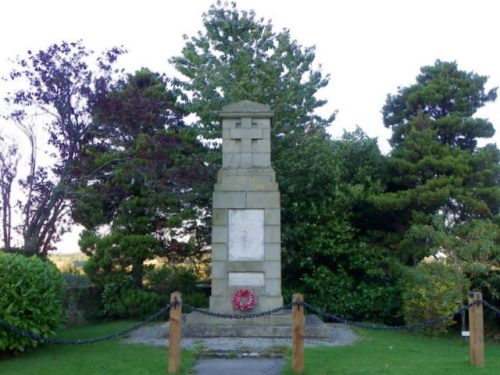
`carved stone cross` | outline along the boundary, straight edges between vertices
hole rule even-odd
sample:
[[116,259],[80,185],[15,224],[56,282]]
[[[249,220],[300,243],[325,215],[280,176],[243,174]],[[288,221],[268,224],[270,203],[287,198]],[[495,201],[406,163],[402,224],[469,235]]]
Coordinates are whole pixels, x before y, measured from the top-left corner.
[[230,108],[231,112],[221,112],[222,116],[228,116],[227,120],[223,121],[223,167],[233,168],[270,167],[270,122],[269,111],[263,113],[268,117],[263,119],[261,105],[256,106],[257,103],[245,101],[237,104]]

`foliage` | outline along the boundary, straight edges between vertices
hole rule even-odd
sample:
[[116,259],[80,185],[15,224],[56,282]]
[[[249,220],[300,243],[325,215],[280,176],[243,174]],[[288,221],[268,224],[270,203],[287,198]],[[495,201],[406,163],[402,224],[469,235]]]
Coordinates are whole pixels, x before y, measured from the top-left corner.
[[101,136],[96,147],[88,147],[82,168],[98,170],[91,184],[81,188],[76,194],[73,215],[75,220],[86,227],[80,242],[81,250],[91,257],[84,268],[95,284],[102,287],[108,282],[121,283],[124,278],[132,277],[135,287],[142,288],[146,262],[160,256],[174,262],[181,262],[190,258],[201,259],[205,256],[208,237],[206,207],[208,203],[208,185],[211,181],[211,168],[204,163],[208,150],[197,141],[195,133],[182,125],[182,114],[175,106],[175,96],[165,78],[145,69],[128,76],[127,81],[119,82],[108,97],[102,100],[96,108],[95,122]]
[[102,287],[110,283],[120,283],[124,280],[132,279],[135,286],[141,288],[143,284],[144,262],[157,256],[160,251],[159,241],[150,235],[112,233],[101,238],[97,235],[92,235],[84,233],[80,244],[84,250],[92,249],[92,255],[87,262],[84,267],[86,273],[95,285]]
[[[9,93],[5,99],[12,109],[8,119],[19,127],[29,139],[31,150],[28,175],[20,183],[26,195],[20,205],[23,215],[23,221],[20,227],[24,242],[23,251],[27,254],[39,254],[45,257],[53,248],[53,242],[67,229],[68,199],[72,190],[80,184],[86,184],[89,176],[80,174],[76,166],[86,146],[93,142],[94,136],[91,115],[96,102],[108,91],[112,75],[119,72],[112,67],[116,60],[124,51],[119,48],[112,48],[95,59],[95,66],[89,65],[93,52],[86,49],[81,42],[68,43],[62,42],[36,52],[29,50],[26,57],[17,59],[17,68],[11,72],[9,79],[21,87],[17,90]],[[37,164],[37,134],[42,133],[37,129],[45,123],[46,137],[52,149],[53,163],[49,168]],[[33,118],[41,121],[31,122]]]
[[[62,306],[60,301],[62,290],[62,277],[54,265],[35,257],[26,257],[16,254],[0,253],[0,283],[1,287],[0,300],[0,317],[7,322],[20,328],[43,337],[51,337],[61,325],[63,318]],[[37,342],[12,333],[0,327],[0,351],[9,352],[23,351],[29,347],[36,346]]]
[[102,297],[103,309],[103,313],[105,317],[117,319],[124,318],[144,318],[158,311],[163,305],[167,303],[167,298],[161,296],[154,292],[139,289],[123,283],[119,284],[107,284],[104,288]]
[[300,147],[286,149],[286,157],[276,163],[276,168],[280,170],[279,180],[282,197],[282,251],[284,269],[283,276],[286,292],[301,291],[307,296],[307,300],[342,315],[354,318],[388,319],[398,307],[398,291],[396,286],[397,268],[385,249],[369,243],[367,234],[375,221],[367,200],[371,193],[379,192],[381,188],[380,179],[383,172],[383,158],[374,139],[370,139],[359,130],[347,134],[339,141],[326,140],[322,137],[310,136],[304,139]]
[[373,195],[371,201],[380,211],[385,220],[378,230],[386,233],[384,244],[407,265],[414,265],[430,253],[429,247],[412,241],[411,232],[418,231],[419,227],[432,225],[435,215],[445,217],[447,228],[476,219],[492,219],[499,214],[500,200],[500,152],[495,145],[488,145],[482,148],[477,148],[477,139],[493,136],[493,125],[484,119],[472,117],[480,107],[496,98],[496,89],[485,92],[486,77],[459,70],[456,63],[438,61],[432,66],[423,67],[415,85],[400,89],[396,95],[389,95],[383,110],[385,125],[393,130],[391,142],[394,147],[387,162],[386,190],[382,193]]
[[296,41],[292,39],[289,30],[274,31],[271,23],[257,18],[253,11],[239,11],[234,3],[230,5],[224,5],[219,1],[216,5],[212,5],[203,16],[204,29],[195,36],[188,38],[180,56],[171,59],[177,70],[188,79],[179,83],[191,100],[185,98],[188,111],[196,114],[200,118],[199,126],[204,132],[205,137],[212,138],[220,137],[221,132],[216,111],[226,104],[246,99],[270,105],[275,114],[273,122],[273,143],[276,135],[292,136],[294,134],[300,137],[307,130],[324,128],[333,120],[333,116],[329,119],[324,119],[313,113],[315,109],[324,105],[325,101],[316,98],[317,91],[328,84],[329,76],[324,77],[320,71],[312,68],[315,56],[313,47],[303,47]]
[[443,144],[465,150],[473,151],[477,144],[477,138],[491,137],[494,133],[493,125],[488,120],[472,117],[479,108],[496,99],[496,88],[488,91],[484,87],[488,79],[473,72],[460,71],[455,62],[446,62],[437,60],[433,66],[426,66],[421,68],[421,72],[416,79],[416,84],[399,89],[397,95],[389,95],[383,108],[384,124],[393,130],[391,145],[397,148],[404,143],[406,137],[411,129],[411,121],[421,114],[427,119],[431,120],[433,127],[436,131],[436,138]]
[[6,141],[4,137],[0,136],[0,140],[1,144],[0,149],[0,210],[2,218],[2,232],[4,248],[8,251],[11,251],[12,227],[12,207],[11,196],[13,183],[17,173],[17,169],[19,161],[19,157],[18,146],[14,144],[6,144]]
[[[431,225],[414,225],[405,237],[403,242],[416,245],[421,250],[416,250],[417,252],[433,254],[428,259],[439,260],[440,265],[454,271],[457,279],[471,290],[482,292],[484,299],[495,305],[499,300],[499,272],[498,267],[500,263],[499,228],[498,224],[487,220],[475,220],[457,225],[451,228],[446,227],[444,218],[436,216]],[[465,294],[462,301],[466,301]]]
[[[187,39],[182,55],[171,60],[187,79],[179,83],[191,100],[186,100],[186,108],[200,117],[198,125],[205,137],[212,138],[219,135],[216,112],[224,104],[246,99],[269,104],[274,112],[272,131],[273,161],[282,196],[282,234],[284,282],[289,292],[303,289],[309,299],[327,304],[345,294],[346,302],[341,308],[353,316],[371,316],[383,309],[386,317],[396,307],[392,291],[382,300],[382,291],[393,284],[390,261],[386,259],[384,253],[367,245],[360,236],[369,231],[373,217],[369,214],[372,209],[365,204],[368,194],[380,191],[381,186],[379,181],[383,167],[383,159],[374,140],[369,139],[359,131],[345,136],[342,141],[332,142],[324,131],[335,117],[322,118],[314,112],[326,102],[317,98],[317,92],[328,84],[329,78],[314,68],[314,47],[304,47],[292,39],[288,30],[274,31],[271,23],[257,18],[254,12],[237,11],[235,4],[224,6],[220,2],[210,8],[203,18],[204,30],[193,37]],[[331,281],[333,277],[343,279],[341,285],[349,285],[348,291],[322,284]],[[359,301],[354,308],[362,310],[354,312],[348,305],[347,301],[356,295]],[[362,303],[364,299],[378,302],[373,305]]]
[[175,266],[161,265],[150,269],[146,275],[148,286],[151,289],[162,295],[168,296],[173,292],[178,291],[185,295],[192,294],[195,290],[195,286],[198,280],[195,270],[181,265]]
[[180,264],[175,266],[167,265],[159,265],[149,269],[145,276],[148,289],[154,291],[160,295],[168,297],[174,292],[182,292],[183,301],[189,304],[199,307],[204,307],[208,306],[208,299],[206,294],[197,287],[200,282],[200,272],[193,267],[190,267]]
[[[444,263],[439,261],[432,261],[430,262],[421,262],[416,267],[408,268],[404,279],[403,306],[403,312],[406,323],[414,323],[434,319],[448,314],[458,309],[462,303],[465,297],[469,286],[466,279],[458,272]],[[445,331],[450,326],[454,324],[453,319],[450,319],[426,329],[425,332],[432,333],[437,333]]]
[[450,239],[450,252],[451,260],[459,263],[463,273],[471,282],[471,286],[472,290],[482,290],[485,299],[500,301],[500,269],[498,268],[500,264],[500,228],[498,224],[486,221],[482,221],[477,220],[469,223],[460,225],[454,228],[453,235]]

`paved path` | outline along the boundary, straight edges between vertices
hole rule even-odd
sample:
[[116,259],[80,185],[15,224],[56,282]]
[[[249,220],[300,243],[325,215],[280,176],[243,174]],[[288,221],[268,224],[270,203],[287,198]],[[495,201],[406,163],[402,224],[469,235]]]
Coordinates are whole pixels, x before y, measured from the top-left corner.
[[[203,338],[190,338],[186,337],[181,339],[181,346],[184,348],[190,348],[195,350],[199,347],[202,346],[209,350],[232,353],[240,351],[262,353],[273,347],[291,346],[291,338],[245,338],[225,337]],[[126,343],[155,345],[164,346],[168,346],[168,323],[162,323],[160,324],[155,324],[141,328],[131,333],[129,337],[123,340]],[[326,323],[331,330],[331,335],[330,339],[305,339],[305,346],[340,346],[352,344],[358,338],[349,326],[336,323]]]
[[198,360],[194,368],[197,375],[279,375],[285,362],[283,359],[245,359],[210,359]]

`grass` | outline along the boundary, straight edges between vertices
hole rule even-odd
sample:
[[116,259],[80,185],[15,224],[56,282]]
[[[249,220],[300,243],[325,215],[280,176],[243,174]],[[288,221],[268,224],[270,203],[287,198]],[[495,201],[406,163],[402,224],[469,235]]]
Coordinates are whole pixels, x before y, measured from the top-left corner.
[[[350,346],[330,348],[324,347],[305,349],[305,368],[304,375],[357,374],[396,374],[406,375],[423,374],[427,375],[436,374],[443,374],[456,375],[467,374],[496,375],[500,374],[500,344],[486,343],[486,368],[476,368],[469,365],[469,346],[459,338],[437,338],[413,335],[407,332],[373,331],[362,330],[358,332],[360,340]],[[282,373],[284,375],[293,374],[289,360]]]
[[[97,344],[77,346],[70,346],[48,345],[11,357],[0,359],[0,375],[107,375],[140,375],[167,374],[167,352],[165,348],[143,345],[122,344],[118,339]],[[72,338],[89,338],[108,334],[129,326],[131,322],[114,322],[96,325],[89,325],[66,330],[57,337]],[[187,351],[182,351],[181,374],[191,374],[194,361],[193,355]]]
[[[468,345],[459,338],[436,338],[414,335],[404,332],[369,331],[359,330],[360,339],[351,346],[328,348],[330,347],[305,348],[305,375],[356,374],[424,374],[455,375],[468,374],[495,375],[500,374],[500,344],[486,343],[486,367],[481,369],[469,366]],[[123,344],[117,339],[98,344],[78,346],[63,346],[47,345],[15,356],[0,359],[0,375],[121,375],[142,375],[167,374],[167,352],[165,348],[143,345]],[[131,322],[114,322],[96,325],[90,325],[66,330],[57,337],[74,338],[89,338],[107,334],[129,326]],[[194,359],[193,351],[182,351],[181,374],[192,374]],[[282,375],[292,375],[290,360],[283,370]]]

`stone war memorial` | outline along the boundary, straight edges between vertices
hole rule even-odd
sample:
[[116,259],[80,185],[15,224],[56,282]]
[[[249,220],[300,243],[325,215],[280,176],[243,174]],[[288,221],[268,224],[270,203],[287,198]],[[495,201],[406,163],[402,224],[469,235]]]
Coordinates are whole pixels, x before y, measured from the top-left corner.
[[[222,142],[223,161],[217,177],[213,195],[212,263],[210,311],[224,313],[266,312],[283,306],[281,287],[281,238],[280,215],[280,193],[271,164],[271,129],[273,113],[269,106],[250,101],[243,101],[227,105],[219,113],[222,124]],[[281,311],[277,313],[257,318],[239,320],[211,317],[195,312],[187,315],[183,327],[185,336],[284,337],[291,337],[291,315],[289,311]],[[330,333],[317,316],[307,316],[306,321],[306,337],[324,337]]]

